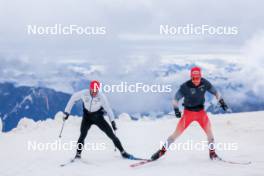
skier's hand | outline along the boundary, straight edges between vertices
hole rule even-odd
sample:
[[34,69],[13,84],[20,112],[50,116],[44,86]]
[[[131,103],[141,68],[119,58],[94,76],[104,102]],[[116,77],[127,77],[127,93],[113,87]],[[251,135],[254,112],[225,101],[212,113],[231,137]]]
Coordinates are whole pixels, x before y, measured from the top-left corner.
[[64,112],[63,121],[66,121],[68,118],[70,114],[66,112]]
[[225,111],[229,110],[228,109],[228,107],[222,98],[219,100],[220,107]]
[[111,124],[114,131],[118,130],[117,129],[115,121],[112,121]]
[[181,111],[180,113],[179,108],[174,108],[175,115],[177,118],[181,118]]

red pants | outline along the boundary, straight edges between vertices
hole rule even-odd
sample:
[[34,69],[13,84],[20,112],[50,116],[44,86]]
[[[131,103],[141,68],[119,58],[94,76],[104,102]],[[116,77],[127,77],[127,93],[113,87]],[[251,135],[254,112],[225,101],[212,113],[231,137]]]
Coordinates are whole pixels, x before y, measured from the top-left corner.
[[178,124],[177,127],[176,131],[180,134],[194,121],[197,121],[202,128],[205,132],[207,135],[210,129],[211,131],[211,124],[206,112],[203,110],[197,112],[193,111],[185,110],[184,111],[183,115]]

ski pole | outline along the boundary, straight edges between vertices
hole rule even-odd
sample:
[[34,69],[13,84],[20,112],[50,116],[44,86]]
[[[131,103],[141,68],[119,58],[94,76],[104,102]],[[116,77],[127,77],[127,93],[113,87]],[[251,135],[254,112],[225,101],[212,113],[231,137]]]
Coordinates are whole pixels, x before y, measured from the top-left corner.
[[61,137],[62,133],[64,127],[65,121],[64,119],[63,122],[62,127],[60,131],[59,138],[63,137],[62,136]]
[[[116,137],[116,131],[114,129],[114,133]],[[116,153],[117,149],[116,151],[116,146],[115,146],[114,150]]]

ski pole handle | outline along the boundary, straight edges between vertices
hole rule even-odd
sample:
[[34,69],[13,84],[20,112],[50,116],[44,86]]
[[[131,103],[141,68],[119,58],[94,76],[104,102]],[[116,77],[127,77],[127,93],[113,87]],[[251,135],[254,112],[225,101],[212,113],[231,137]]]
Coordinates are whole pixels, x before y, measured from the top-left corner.
[[59,138],[63,137],[61,136],[62,134],[62,132],[64,128],[65,121],[64,119],[61,130],[60,131]]

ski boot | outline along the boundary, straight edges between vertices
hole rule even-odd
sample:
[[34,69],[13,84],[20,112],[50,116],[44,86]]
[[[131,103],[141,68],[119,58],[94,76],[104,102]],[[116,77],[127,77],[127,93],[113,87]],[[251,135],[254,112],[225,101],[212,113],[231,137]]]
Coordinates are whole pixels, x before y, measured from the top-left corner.
[[165,147],[163,145],[162,149],[160,149],[155,153],[151,156],[151,160],[153,160],[153,161],[158,159],[165,154],[166,150],[167,151]]
[[124,151],[122,152],[121,153],[122,157],[126,159],[132,159],[133,157],[134,156],[130,154],[125,151]]
[[75,157],[73,158],[76,159],[81,159],[81,154],[80,153],[76,153]]
[[215,151],[216,150],[209,150],[209,156],[211,160],[215,160],[220,158],[218,156]]

